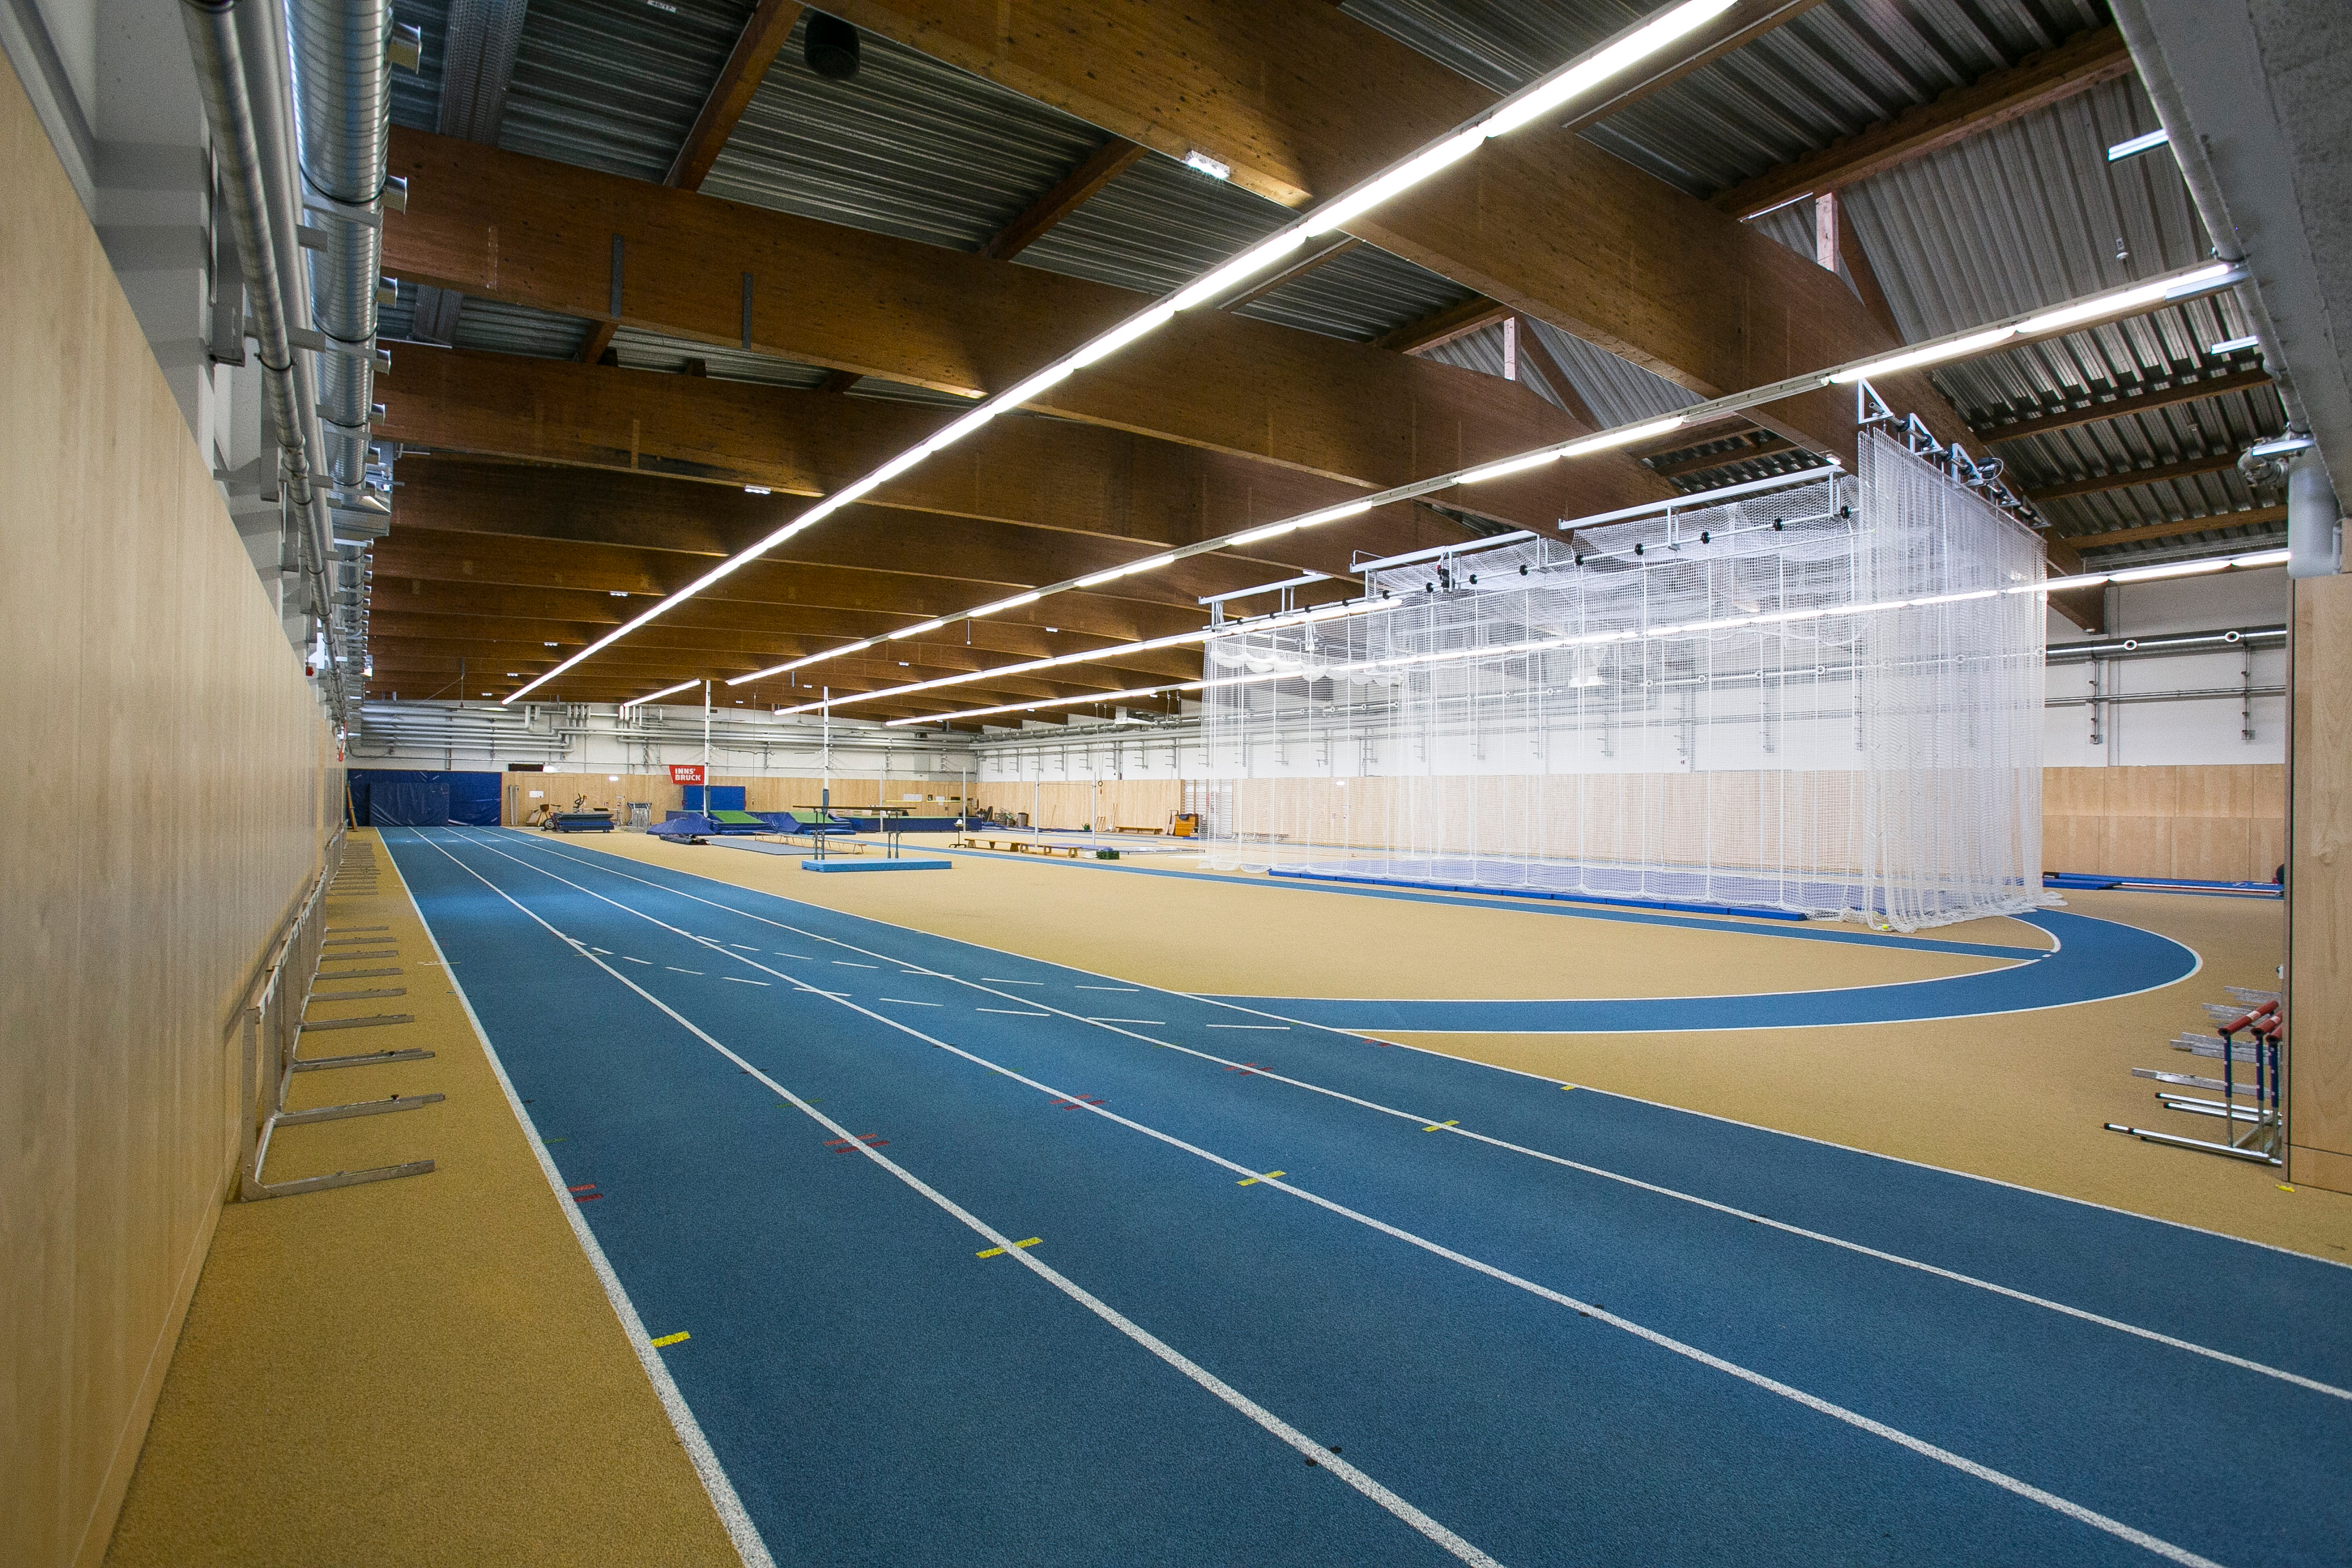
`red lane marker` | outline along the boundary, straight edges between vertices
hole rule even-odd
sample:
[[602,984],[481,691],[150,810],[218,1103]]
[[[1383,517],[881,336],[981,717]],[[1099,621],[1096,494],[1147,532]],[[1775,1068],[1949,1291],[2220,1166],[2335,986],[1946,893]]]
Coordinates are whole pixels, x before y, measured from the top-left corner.
[[856,1142],[836,1139],[825,1140],[825,1146],[837,1152],[849,1151],[858,1144],[877,1148],[887,1145],[888,1141],[877,1134],[857,1134]]
[[595,1201],[605,1195],[599,1193],[590,1192],[572,1194],[577,1202]]
[[567,1189],[574,1194],[591,1191],[596,1187],[597,1184],[593,1182],[571,1186]]
[[1229,1072],[1238,1072],[1253,1076],[1260,1075],[1264,1069],[1260,1068],[1258,1064],[1247,1063],[1234,1067],[1229,1067],[1224,1069]]
[[1080,1105],[1098,1105],[1105,1102],[1104,1097],[1097,1096],[1079,1096],[1051,1102],[1054,1108],[1076,1108]]

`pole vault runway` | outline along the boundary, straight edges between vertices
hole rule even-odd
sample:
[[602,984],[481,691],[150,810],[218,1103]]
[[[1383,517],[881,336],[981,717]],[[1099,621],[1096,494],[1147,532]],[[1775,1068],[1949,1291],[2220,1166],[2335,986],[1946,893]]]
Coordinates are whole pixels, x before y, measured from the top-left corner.
[[510,831],[394,828],[384,837],[538,1135],[647,1333],[667,1370],[777,1563],[1213,1564],[2345,1563],[2352,1551],[2352,1270],[2203,1233],[1581,1089],[965,944]]

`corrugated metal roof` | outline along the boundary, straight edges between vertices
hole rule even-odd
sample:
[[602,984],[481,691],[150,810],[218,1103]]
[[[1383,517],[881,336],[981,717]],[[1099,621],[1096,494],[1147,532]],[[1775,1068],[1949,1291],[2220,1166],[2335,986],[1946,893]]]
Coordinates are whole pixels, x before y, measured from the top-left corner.
[[754,7],[746,0],[531,0],[498,143],[507,150],[656,182],[665,177]]
[[[1586,132],[1589,140],[1688,193],[1705,196],[2106,21],[2098,0],[1831,0]],[[1655,9],[1631,0],[1345,0],[1342,10],[1500,94],[1519,87]]]
[[[1155,295],[1175,288],[1273,231],[1293,216],[1287,208],[1154,153],[1140,159],[1019,255],[1017,263]],[[1363,342],[1470,297],[1461,286],[1374,247],[1365,245],[1242,308],[1241,315]],[[1055,171],[1021,205],[1043,195],[1066,171]]]
[[[2105,148],[2157,124],[2137,81],[2124,78],[1868,181],[1848,192],[1843,207],[1907,339],[1925,338],[2192,265],[2210,257],[2210,244],[2173,160],[2160,152],[2110,164]],[[2214,355],[2210,346],[2248,331],[2236,297],[2221,295],[1936,370],[1935,381],[1974,426],[1991,437],[2014,421],[2256,366],[2257,355]],[[2267,386],[1997,444],[2019,492],[2238,449],[2284,425],[2277,395]],[[2055,501],[2041,508],[2058,534],[2070,537],[2250,507],[2261,501],[2233,472]]]
[[[586,320],[467,296],[462,300],[453,343],[455,347],[546,358],[570,359],[577,356],[593,325]],[[399,284],[396,303],[379,310],[379,340],[389,344],[414,341],[415,316],[419,298],[418,286],[404,280]]]
[[1105,133],[1083,121],[871,34],[860,35],[860,70],[847,81],[828,80],[809,70],[802,55],[805,14],[772,65],[704,185],[704,193],[966,251],[975,250],[1105,142]]

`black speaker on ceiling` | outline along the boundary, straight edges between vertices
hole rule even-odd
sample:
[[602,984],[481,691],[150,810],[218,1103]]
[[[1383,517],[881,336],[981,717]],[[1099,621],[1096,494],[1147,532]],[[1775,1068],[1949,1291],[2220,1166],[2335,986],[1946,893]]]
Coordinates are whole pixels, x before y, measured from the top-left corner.
[[857,30],[845,21],[814,10],[808,14],[803,40],[803,56],[808,67],[820,77],[833,80],[845,80],[856,75],[859,68],[859,36]]

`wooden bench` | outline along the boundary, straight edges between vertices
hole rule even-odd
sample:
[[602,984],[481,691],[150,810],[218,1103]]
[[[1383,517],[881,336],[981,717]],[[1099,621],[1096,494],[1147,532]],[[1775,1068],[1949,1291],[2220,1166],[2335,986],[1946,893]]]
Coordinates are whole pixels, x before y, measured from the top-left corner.
[[1073,844],[1050,844],[1024,838],[1003,838],[967,834],[959,840],[958,847],[1015,853],[1033,853],[1045,855],[1062,854],[1075,859],[1080,858],[1086,847]]

